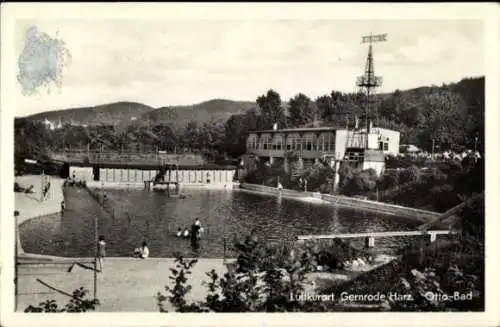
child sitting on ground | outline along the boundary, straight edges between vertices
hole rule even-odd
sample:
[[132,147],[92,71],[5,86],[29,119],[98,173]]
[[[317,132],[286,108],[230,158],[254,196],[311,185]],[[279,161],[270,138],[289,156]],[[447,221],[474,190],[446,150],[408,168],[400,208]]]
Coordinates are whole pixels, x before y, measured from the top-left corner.
[[146,242],[143,242],[141,247],[134,250],[134,257],[139,257],[137,258],[145,259],[149,257],[149,250]]

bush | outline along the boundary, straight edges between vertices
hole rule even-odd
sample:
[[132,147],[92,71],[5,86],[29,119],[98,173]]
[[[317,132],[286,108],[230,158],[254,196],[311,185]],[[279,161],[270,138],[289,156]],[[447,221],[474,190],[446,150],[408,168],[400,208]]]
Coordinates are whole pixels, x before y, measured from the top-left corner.
[[238,242],[234,245],[238,253],[236,262],[228,266],[228,272],[222,276],[218,276],[214,270],[207,273],[209,280],[206,284],[209,293],[203,301],[192,303],[186,303],[185,297],[191,289],[187,284],[187,277],[196,260],[188,261],[181,257],[176,258],[177,268],[171,269],[172,275],[170,279],[174,281],[174,287],[165,287],[170,295],[156,294],[161,313],[166,311],[164,302],[168,300],[176,312],[282,312],[313,311],[318,312],[327,311],[328,307],[325,303],[298,300],[289,296],[293,294],[298,294],[302,292],[307,284],[306,273],[317,270],[318,266],[322,266],[322,271],[342,268],[343,262],[365,254],[364,252],[353,248],[347,243],[337,240],[327,245],[312,242],[291,247],[286,245],[275,246],[262,244],[255,236],[251,235],[242,242]]
[[413,165],[403,171],[401,178],[401,182],[404,183],[415,183],[420,181],[422,177],[422,174],[420,170],[417,166]]
[[46,312],[54,313],[69,312],[85,312],[89,311],[94,310],[99,303],[98,299],[93,299],[91,300],[86,298],[88,291],[82,287],[73,292],[71,299],[64,307],[60,308],[55,300],[47,300],[41,303],[37,306],[30,305],[23,311],[27,313],[32,312],[39,312],[37,313]]
[[349,196],[356,195],[365,195],[369,192],[374,190],[377,185],[377,175],[375,170],[371,169],[365,170],[360,172],[356,170],[347,168],[340,172],[344,174],[343,176],[341,188],[341,193]]
[[400,178],[400,174],[398,170],[394,170],[386,172],[386,174],[382,175],[379,181],[379,189],[382,190],[390,189],[395,187],[399,185]]

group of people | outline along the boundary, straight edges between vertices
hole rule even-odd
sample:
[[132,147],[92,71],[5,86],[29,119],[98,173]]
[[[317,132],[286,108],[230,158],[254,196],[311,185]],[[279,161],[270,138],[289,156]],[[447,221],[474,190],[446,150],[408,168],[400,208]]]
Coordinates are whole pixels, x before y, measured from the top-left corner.
[[[99,266],[98,271],[102,273],[103,267],[103,258],[106,257],[106,244],[105,237],[101,235],[98,239],[97,248],[97,257]],[[147,242],[143,242],[142,245],[134,250],[133,255],[135,257],[143,259],[147,259],[149,256],[150,252],[148,247]]]
[[[199,246],[199,241],[201,237],[201,233],[204,231],[199,220],[198,217],[192,225],[190,230],[186,227],[183,231],[180,227],[176,235],[177,237],[190,238],[192,247],[197,249]],[[98,271],[102,272],[103,264],[103,259],[106,255],[106,242],[104,236],[99,236],[97,246],[97,256],[99,267]],[[150,252],[147,244],[148,243],[144,241],[140,247],[134,249],[133,256],[138,258],[145,259],[149,258]],[[60,204],[64,207],[64,202]]]
[[143,259],[147,259],[149,256],[149,249],[147,245],[147,242],[143,242],[141,247],[135,249],[134,252],[134,257],[137,257]]
[[202,228],[200,220],[197,218],[191,226],[190,230],[186,227],[183,231],[181,228],[178,228],[176,235],[177,237],[190,238],[192,247],[197,249],[199,245],[199,241],[201,237],[201,233],[204,232],[203,228]]

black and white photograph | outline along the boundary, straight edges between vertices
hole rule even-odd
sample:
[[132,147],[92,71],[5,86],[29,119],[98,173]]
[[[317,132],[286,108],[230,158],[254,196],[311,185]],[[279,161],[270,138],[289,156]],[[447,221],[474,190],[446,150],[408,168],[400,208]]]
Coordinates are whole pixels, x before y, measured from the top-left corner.
[[[308,324],[308,319],[276,316],[284,313],[333,314],[321,323],[348,323],[351,316],[361,325],[408,325],[404,314],[417,313],[412,323],[466,326],[453,315],[480,317],[474,325],[497,325],[500,317],[492,312],[498,292],[498,184],[498,99],[499,10],[495,4],[351,4],[257,4],[189,3],[179,4],[97,3],[84,5],[2,3],[2,151],[2,188],[1,325],[20,326],[22,321],[57,323],[62,315],[69,324],[75,311],[83,319],[102,312],[118,317],[86,325],[141,324],[141,319],[126,320],[126,314],[157,314],[142,325],[160,324],[173,313],[179,326],[185,317],[195,317],[189,325],[209,325],[206,313],[233,313],[233,324],[250,324],[246,313],[260,313],[258,324],[272,326],[272,321],[287,325]],[[443,312],[451,317],[438,321],[428,317]]]

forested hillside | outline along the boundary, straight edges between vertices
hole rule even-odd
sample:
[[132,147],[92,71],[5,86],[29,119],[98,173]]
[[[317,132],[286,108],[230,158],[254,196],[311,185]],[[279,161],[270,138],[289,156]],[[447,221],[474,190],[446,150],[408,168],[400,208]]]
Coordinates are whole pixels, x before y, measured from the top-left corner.
[[[224,100],[213,100],[187,107],[166,107],[155,110],[141,104],[123,103],[89,108],[44,113],[15,120],[15,158],[44,155],[47,151],[68,148],[99,148],[119,150],[157,149],[171,151],[201,151],[218,157],[225,153],[235,157],[245,153],[246,134],[251,130],[271,128],[276,121],[282,127],[317,126],[352,126],[356,116],[363,117],[363,95],[333,91],[314,100],[301,93],[284,101],[276,91],[270,90],[257,98],[255,103]],[[433,141],[442,149],[467,147],[472,148],[476,137],[480,151],[484,145],[484,77],[464,79],[457,83],[447,85],[426,87],[377,95],[375,125],[401,130],[401,143],[411,143],[429,150]],[[46,118],[56,120],[64,114],[63,123],[75,120],[90,122],[90,114],[99,125],[79,126],[64,125],[61,129],[47,130],[41,122]]]

